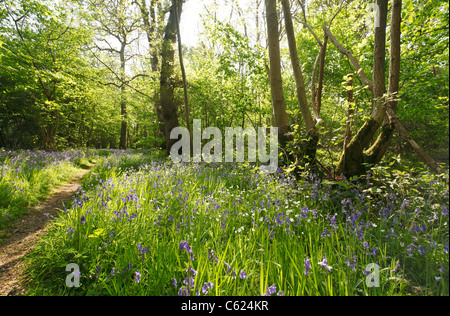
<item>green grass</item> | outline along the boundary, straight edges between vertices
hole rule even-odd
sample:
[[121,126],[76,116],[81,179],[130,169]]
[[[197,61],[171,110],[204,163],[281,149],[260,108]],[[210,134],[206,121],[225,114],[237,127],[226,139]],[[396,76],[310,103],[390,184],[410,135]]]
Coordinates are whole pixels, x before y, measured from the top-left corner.
[[[73,207],[56,220],[29,260],[29,272],[32,279],[29,295],[196,295],[232,296],[263,295],[269,293],[284,295],[344,296],[365,295],[448,295],[448,215],[444,212],[448,207],[447,185],[437,177],[423,173],[412,178],[393,173],[394,178],[384,183],[393,185],[371,185],[375,177],[381,178],[385,170],[379,167],[368,183],[332,183],[310,176],[298,184],[286,175],[262,175],[247,167],[232,164],[224,165],[191,164],[175,165],[138,153],[123,153],[107,157],[103,164],[95,167],[76,199]],[[65,281],[69,273],[64,269],[71,262],[80,266],[81,284],[80,288],[68,288]],[[379,287],[370,287],[370,271],[365,271],[372,264],[379,264]]]
[[38,204],[44,200],[55,188],[67,181],[82,169],[90,168],[98,160],[94,151],[68,151],[61,153],[37,151],[0,151],[0,228],[19,218],[27,212],[27,208]]

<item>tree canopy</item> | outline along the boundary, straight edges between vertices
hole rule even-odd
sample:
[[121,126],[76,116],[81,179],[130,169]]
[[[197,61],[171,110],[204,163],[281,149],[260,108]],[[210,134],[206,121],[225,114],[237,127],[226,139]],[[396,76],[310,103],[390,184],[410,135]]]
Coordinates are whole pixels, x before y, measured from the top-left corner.
[[[2,0],[0,7],[0,147],[57,150],[68,148],[165,148],[173,143],[169,141],[170,130],[177,126],[191,126],[193,119],[201,119],[205,127],[280,127],[286,135],[284,164],[298,170],[312,167],[334,178],[341,173],[351,176],[364,173],[368,164],[378,164],[387,151],[390,156],[415,150],[413,142],[439,162],[448,163],[449,53],[449,6],[447,1],[422,1],[414,0],[392,1],[338,0],[334,1],[312,0],[252,0],[242,1],[224,0],[204,1],[199,7],[202,24],[197,44],[177,48],[181,22],[190,17],[183,15],[183,9],[196,0],[71,0],[66,2],[45,0]],[[274,80],[277,64],[282,77]],[[406,134],[395,132],[402,128]]]

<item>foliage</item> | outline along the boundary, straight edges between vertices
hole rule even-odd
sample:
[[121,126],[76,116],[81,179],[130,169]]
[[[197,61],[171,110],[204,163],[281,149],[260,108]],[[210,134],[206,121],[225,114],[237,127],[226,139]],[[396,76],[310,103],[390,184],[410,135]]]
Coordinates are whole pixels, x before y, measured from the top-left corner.
[[400,92],[401,106],[399,110],[399,117],[406,122],[414,137],[421,141],[424,147],[441,157],[449,156],[447,151],[442,147],[443,143],[448,149],[448,132],[449,128],[448,113],[449,105],[448,101],[449,91],[448,85],[449,77],[449,39],[448,35],[449,5],[447,1],[427,1],[423,2],[410,0],[404,4],[406,13],[403,20],[402,65],[402,79],[403,85]]
[[[195,164],[176,165],[134,154],[124,153],[109,157],[104,165],[97,167],[78,194],[71,209],[65,210],[31,257],[30,272],[33,278],[30,295],[211,295],[215,296],[252,295],[405,295],[415,294],[448,295],[448,199],[443,182],[437,177],[423,173],[411,181],[411,176],[399,171],[383,186],[373,184],[382,179],[383,171],[355,182],[331,182],[311,175],[299,183],[284,174],[263,175],[241,165]],[[65,265],[75,263],[80,266],[81,288],[68,288],[65,284]],[[380,266],[380,287],[368,287],[369,266],[372,262]]]
[[[260,174],[249,165],[184,164],[176,165],[162,159],[158,150],[161,143],[159,120],[161,38],[171,1],[120,1],[123,14],[113,15],[116,1],[0,0],[0,149],[0,196],[0,224],[19,217],[26,206],[34,205],[86,163],[99,162],[75,197],[73,206],[63,210],[29,260],[29,271],[34,281],[28,294],[71,295],[267,295],[448,295],[448,185],[441,176],[430,174],[414,163],[408,146],[395,135],[393,146],[381,164],[359,179],[336,178],[330,175],[340,157],[348,115],[347,76],[353,74],[354,110],[352,132],[356,133],[372,112],[372,97],[345,57],[329,42],[325,59],[318,167],[329,179],[319,177],[313,169],[294,180],[286,169],[274,175]],[[202,119],[202,127],[271,127],[274,120],[270,97],[269,73],[262,10],[233,1],[231,13],[218,5],[202,15],[203,29],[198,46],[184,47],[191,119]],[[446,1],[403,0],[401,79],[397,115],[418,142],[442,162],[448,162],[449,7]],[[321,43],[324,23],[336,37],[357,58],[368,77],[372,77],[374,43],[373,22],[368,0],[329,1],[311,0],[304,14],[295,0],[292,4],[298,52],[309,101],[319,46],[311,28]],[[282,22],[280,33],[283,88],[294,138],[289,148],[299,156],[306,140]],[[81,265],[82,288],[72,289],[65,286],[66,267],[70,262]],[[380,287],[369,288],[366,282],[371,262],[380,265]],[[117,151],[124,121],[128,148],[153,149],[149,151]],[[175,91],[175,102],[183,103],[180,77],[177,73],[170,83]],[[155,24],[146,25],[144,5]],[[183,106],[179,106],[181,125],[186,125]],[[129,38],[119,28],[129,26]],[[116,39],[124,44],[124,51],[119,51]]]

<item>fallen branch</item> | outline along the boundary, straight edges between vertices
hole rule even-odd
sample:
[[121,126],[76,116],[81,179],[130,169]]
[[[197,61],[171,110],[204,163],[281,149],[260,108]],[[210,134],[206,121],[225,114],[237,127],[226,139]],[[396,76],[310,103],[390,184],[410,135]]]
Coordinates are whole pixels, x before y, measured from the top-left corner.
[[401,123],[398,117],[395,113],[392,107],[388,104],[386,110],[389,119],[391,123],[395,126],[401,137],[411,145],[413,149],[425,164],[429,167],[435,172],[440,174],[444,174],[447,172],[442,168],[440,167],[438,163],[423,150],[420,146],[409,134],[406,129]]

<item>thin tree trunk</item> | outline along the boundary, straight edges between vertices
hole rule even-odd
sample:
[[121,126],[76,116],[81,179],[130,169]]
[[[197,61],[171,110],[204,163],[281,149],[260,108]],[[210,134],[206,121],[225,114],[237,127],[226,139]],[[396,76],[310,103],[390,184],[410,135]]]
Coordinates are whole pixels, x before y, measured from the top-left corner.
[[299,60],[294,30],[289,2],[289,0],[282,0],[282,5],[284,13],[286,33],[288,40],[290,55],[296,84],[297,96],[308,137],[303,145],[300,153],[301,157],[297,157],[302,163],[314,163],[316,156],[317,146],[319,139],[319,133],[315,125],[307,100],[305,84]]
[[184,94],[185,116],[187,127],[190,133],[191,140],[190,145],[191,143],[191,154],[193,151],[193,138],[190,117],[190,112],[188,94],[187,86],[186,73],[184,65],[182,46],[181,38],[181,34],[179,24],[179,20],[178,16],[181,16],[181,11],[180,14],[175,14],[177,30],[178,38],[178,47],[180,64],[182,76]]
[[119,148],[122,149],[127,149],[127,120],[126,122],[127,116],[127,107],[125,102],[123,100],[121,103],[121,114],[122,118],[121,127],[120,146]]
[[323,26],[323,29],[326,35],[329,39],[336,47],[340,52],[348,58],[351,64],[355,69],[361,80],[368,88],[369,90],[373,91],[373,84],[372,82],[363,71],[362,67],[359,62],[354,56],[352,52],[344,47],[336,38],[331,32],[331,30],[325,26]]
[[284,13],[286,29],[286,33],[288,40],[290,54],[296,85],[297,95],[300,107],[301,112],[304,120],[306,129],[308,133],[316,134],[317,132],[309,107],[307,100],[304,78],[300,66],[300,62],[299,60],[292,19],[289,2],[288,0],[282,0],[282,4]]
[[317,113],[319,119],[320,117],[321,107],[322,103],[323,87],[324,76],[325,64],[325,60],[327,48],[328,40],[328,36],[324,35],[324,39],[321,50],[320,51],[320,61],[319,80],[318,84],[317,101]]
[[374,52],[373,75],[373,82],[374,88],[373,92],[374,112],[372,115],[377,122],[382,122],[386,116],[385,105],[383,98],[386,92],[386,31],[388,7],[388,0],[377,0],[378,8],[380,12],[379,17],[379,21],[380,27],[375,27],[375,41]]
[[[151,68],[154,75],[160,71],[159,66],[159,56],[158,56],[160,48],[158,43],[161,41],[162,35],[162,30],[158,27],[156,15],[157,8],[158,10],[160,19],[163,20],[163,17],[161,17],[161,13],[162,9],[159,0],[150,0],[150,10],[147,9],[147,0],[142,0],[138,3],[141,11],[143,24],[147,37],[149,48],[149,53],[151,61]],[[157,116],[160,136],[165,138],[165,131],[164,118],[163,116],[159,93],[155,93],[154,100],[155,100],[154,105],[155,112]]]
[[126,62],[125,60],[125,56],[126,36],[121,44],[122,46],[120,52],[120,56],[121,66],[120,70],[121,74],[121,83],[122,85],[120,89],[121,105],[121,132],[119,148],[122,149],[127,149],[127,106],[125,98],[126,98],[125,93],[125,84],[124,86],[125,78],[125,70],[126,72],[125,66]]
[[344,137],[344,148],[343,146],[344,151],[345,151],[352,138],[352,130],[354,110],[353,106],[354,102],[353,80],[353,79],[352,75],[349,75],[347,81],[347,91],[348,113],[346,126],[346,129]]

